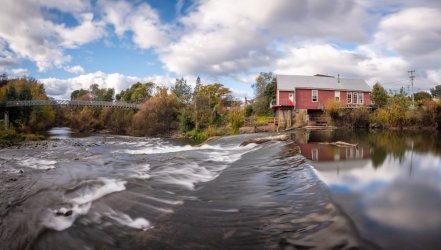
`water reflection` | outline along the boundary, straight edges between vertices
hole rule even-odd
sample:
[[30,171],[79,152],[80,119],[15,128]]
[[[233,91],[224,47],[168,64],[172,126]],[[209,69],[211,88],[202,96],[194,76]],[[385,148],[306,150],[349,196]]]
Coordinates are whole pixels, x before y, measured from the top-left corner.
[[[441,242],[438,232],[441,230],[441,167],[441,141],[437,133],[368,133],[364,132],[352,133],[345,131],[317,131],[310,134],[299,133],[294,135],[299,142],[302,153],[317,170],[317,174],[330,188],[333,198],[348,214],[352,218],[364,237],[371,239],[382,247],[389,249],[403,248],[408,249],[437,249]],[[326,142],[344,141],[350,143],[357,144],[357,147],[337,147]]]
[[47,131],[47,133],[51,139],[67,139],[71,138],[72,132],[70,128],[66,127],[54,127]]

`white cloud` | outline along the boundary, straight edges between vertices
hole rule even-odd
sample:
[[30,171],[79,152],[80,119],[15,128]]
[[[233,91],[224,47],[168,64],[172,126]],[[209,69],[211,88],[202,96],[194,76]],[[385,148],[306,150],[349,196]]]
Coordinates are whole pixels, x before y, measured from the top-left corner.
[[127,2],[121,1],[99,1],[98,5],[103,13],[103,20],[113,26],[117,35],[122,36],[130,30],[133,34],[133,42],[142,49],[147,49],[153,47],[158,47],[167,45],[166,26],[161,24],[159,14],[152,8],[148,4],[144,3],[133,5]]
[[436,55],[433,59],[439,62],[439,57],[441,54],[441,22],[433,21],[441,17],[441,9],[425,8],[422,7],[416,8],[407,9],[391,15],[383,19],[380,24],[379,31],[375,36],[377,43],[384,44],[388,48],[410,59],[414,57],[423,57],[426,61],[428,56]]
[[[104,35],[102,24],[93,22],[93,15],[86,10],[91,7],[88,1],[72,1],[66,2],[50,0],[52,1],[26,0],[22,1],[4,0],[0,12],[0,39],[6,43],[9,49],[13,54],[15,60],[22,59],[27,59],[34,62],[40,71],[46,71],[54,66],[61,67],[67,62],[71,61],[71,56],[64,54],[64,48],[73,48],[98,39]],[[57,24],[48,18],[47,12],[52,8],[64,12],[68,12],[78,19],[78,26],[68,27],[63,24]]]
[[64,24],[56,26],[55,30],[57,31],[60,36],[61,42],[60,46],[67,48],[75,48],[82,45],[96,40],[104,36],[105,33],[104,24],[103,22],[94,22],[93,20],[94,16],[93,13],[85,13],[80,15],[81,19],[81,23],[79,25],[72,28],[66,27]]
[[75,74],[84,74],[85,72],[84,68],[82,66],[78,65],[74,66],[69,67],[69,66],[63,68],[67,71],[67,72]]
[[[301,75],[327,74],[336,76],[338,74],[346,78],[362,78],[368,81],[372,85],[376,82],[387,83],[397,79],[402,79],[405,75],[409,66],[404,59],[400,57],[393,57],[382,55],[366,46],[362,46],[358,47],[354,50],[347,50],[339,49],[328,44],[310,44],[308,43],[297,47],[295,45],[284,48],[286,56],[276,61],[276,73],[287,74],[303,74]],[[389,84],[388,88],[402,87],[398,82],[396,86]]]
[[69,99],[72,91],[82,88],[87,89],[91,86],[89,85],[96,83],[102,88],[114,88],[116,94],[137,82],[154,82],[161,86],[170,86],[172,80],[165,76],[154,76],[144,77],[128,76],[118,73],[105,73],[101,71],[95,71],[97,72],[77,76],[72,78],[64,79],[53,78],[38,79],[44,84],[47,94],[58,99]]
[[370,26],[371,20],[360,1],[343,1],[339,0],[325,1],[290,1],[282,0],[268,1],[264,0],[224,1],[207,0],[201,1],[196,10],[181,18],[180,22],[184,27],[172,44],[158,51],[160,59],[167,70],[178,73],[203,73],[224,75],[242,73],[254,68],[269,66],[278,56],[272,52],[276,43],[287,41],[294,41],[307,37],[321,39],[331,38],[336,40],[351,41],[367,41],[368,35],[366,26]]
[[8,70],[8,73],[15,76],[28,76],[30,72],[29,71],[28,69],[22,68],[16,68]]

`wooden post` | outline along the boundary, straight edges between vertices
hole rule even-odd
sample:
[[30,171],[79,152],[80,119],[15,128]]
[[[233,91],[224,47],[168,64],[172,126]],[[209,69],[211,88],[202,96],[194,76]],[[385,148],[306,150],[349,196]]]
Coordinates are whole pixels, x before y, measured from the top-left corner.
[[9,128],[9,112],[6,110],[4,113],[4,129],[6,132]]

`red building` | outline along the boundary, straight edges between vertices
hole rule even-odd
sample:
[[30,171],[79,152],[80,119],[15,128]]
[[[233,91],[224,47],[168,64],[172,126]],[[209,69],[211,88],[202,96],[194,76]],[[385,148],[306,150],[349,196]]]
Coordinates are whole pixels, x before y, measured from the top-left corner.
[[276,110],[276,117],[279,127],[291,127],[296,124],[301,124],[301,125],[321,122],[326,123],[326,119],[322,116],[325,106],[332,100],[340,102],[342,107],[354,108],[365,106],[371,106],[371,100],[370,96],[371,90],[370,86],[363,80],[359,79],[350,79],[320,75],[311,76],[291,75],[277,75],[276,94],[276,99],[271,103],[272,108]]

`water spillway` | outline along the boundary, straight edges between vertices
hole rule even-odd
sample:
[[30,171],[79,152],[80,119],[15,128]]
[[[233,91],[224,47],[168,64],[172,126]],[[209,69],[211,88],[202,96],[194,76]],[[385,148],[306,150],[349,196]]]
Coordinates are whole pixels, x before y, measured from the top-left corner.
[[347,248],[355,247],[368,248],[374,246],[360,237],[352,221],[332,200],[328,188],[317,176],[315,171],[297,150],[298,145],[292,142],[271,142],[259,145],[251,144],[244,147],[239,146],[242,141],[255,135],[230,136],[199,146],[186,145],[177,141],[158,138],[139,138],[120,136],[97,135],[80,138],[67,138],[27,144],[0,150],[0,168],[3,184],[0,191],[1,207],[0,241],[1,249],[91,249],[99,248],[116,249],[175,249],[263,249],[286,248],[302,249]]

